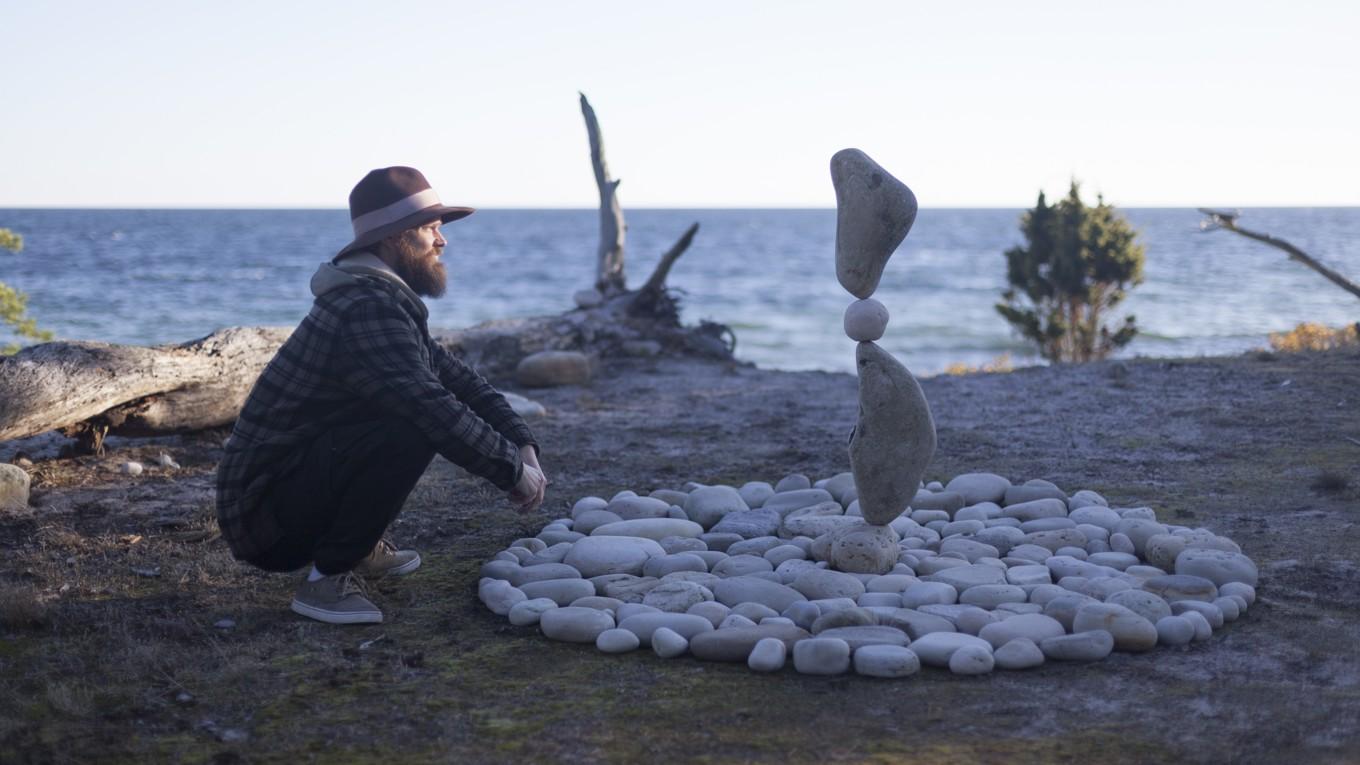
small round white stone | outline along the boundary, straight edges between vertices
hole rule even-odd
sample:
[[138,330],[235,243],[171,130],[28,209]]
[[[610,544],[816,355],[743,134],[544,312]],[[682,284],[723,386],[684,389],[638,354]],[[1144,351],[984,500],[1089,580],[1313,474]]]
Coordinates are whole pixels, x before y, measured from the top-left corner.
[[1244,599],[1247,606],[1252,605],[1256,598],[1255,588],[1243,582],[1227,582],[1219,588],[1220,595],[1225,596],[1238,596]]
[[794,646],[794,660],[795,668],[800,674],[833,675],[845,673],[850,667],[850,648],[847,642],[838,638],[812,638],[799,641]]
[[1187,644],[1195,638],[1196,628],[1192,621],[1183,616],[1167,616],[1158,620],[1156,624],[1159,643],[1163,645],[1179,646]]
[[767,637],[758,641],[753,648],[748,658],[748,665],[750,669],[760,672],[773,672],[782,669],[786,662],[787,650],[785,643],[777,638]]
[[514,626],[528,626],[538,624],[543,613],[558,607],[557,603],[549,598],[535,598],[535,599],[519,601],[512,606],[508,613],[508,619]]
[[849,338],[858,342],[871,342],[880,339],[883,335],[889,320],[889,315],[885,306],[877,300],[867,298],[851,303],[846,310],[843,321],[844,330]]
[[860,675],[889,678],[904,677],[918,672],[920,668],[919,657],[907,647],[876,644],[863,646],[854,652],[853,659],[855,672]]
[[984,647],[977,645],[964,645],[954,651],[949,660],[949,668],[952,673],[962,675],[977,675],[989,673],[994,669],[995,661],[990,647]]
[[639,647],[640,641],[636,634],[628,630],[617,628],[612,628],[600,633],[596,640],[596,648],[602,652],[612,654],[628,652],[635,650]]
[[688,640],[678,633],[666,627],[660,627],[652,634],[651,641],[652,647],[657,656],[664,658],[673,658],[684,654],[688,649]]

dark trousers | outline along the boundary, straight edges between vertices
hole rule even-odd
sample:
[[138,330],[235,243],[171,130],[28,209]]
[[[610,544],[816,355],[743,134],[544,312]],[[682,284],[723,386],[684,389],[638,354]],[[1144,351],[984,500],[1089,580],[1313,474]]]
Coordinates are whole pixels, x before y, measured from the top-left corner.
[[249,562],[269,571],[292,571],[312,562],[322,574],[332,575],[349,571],[373,550],[436,453],[430,443],[407,419],[391,418],[360,422],[325,432],[309,445],[296,468],[277,478],[263,499],[263,510],[275,516],[285,537],[270,550]]

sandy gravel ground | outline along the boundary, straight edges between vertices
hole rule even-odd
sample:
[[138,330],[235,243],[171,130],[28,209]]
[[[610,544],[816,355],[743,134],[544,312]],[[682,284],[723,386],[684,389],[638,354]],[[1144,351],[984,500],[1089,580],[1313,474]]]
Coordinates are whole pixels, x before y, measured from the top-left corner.
[[[116,440],[106,457],[49,458],[43,441],[0,446],[0,460],[23,448],[36,458],[34,511],[0,519],[0,762],[102,761],[795,762],[1351,762],[1360,760],[1360,412],[1360,353],[1340,352],[1139,361],[924,379],[938,426],[939,448],[927,480],[986,469],[1017,481],[1045,477],[1070,491],[1094,488],[1118,506],[1151,506],[1164,521],[1210,528],[1235,539],[1261,566],[1260,598],[1247,616],[1204,643],[1083,665],[1049,664],[1034,670],[963,679],[932,668],[901,681],[752,674],[743,667],[634,654],[608,658],[587,647],[555,644],[484,611],[474,596],[478,565],[518,536],[532,533],[584,495],[679,487],[687,481],[739,484],[801,471],[815,479],[849,469],[844,444],[856,410],[854,377],[836,374],[768,372],[744,366],[671,358],[609,362],[590,386],[529,392],[551,412],[535,424],[552,484],[545,510],[533,517],[516,516],[498,493],[437,458],[393,531],[425,554],[425,567],[408,580],[379,583],[374,596],[389,616],[386,624],[342,629],[308,622],[286,610],[297,577],[256,573],[231,561],[211,522],[212,476],[224,431],[149,441]],[[153,463],[163,451],[183,466],[124,476],[117,467],[131,458]]]

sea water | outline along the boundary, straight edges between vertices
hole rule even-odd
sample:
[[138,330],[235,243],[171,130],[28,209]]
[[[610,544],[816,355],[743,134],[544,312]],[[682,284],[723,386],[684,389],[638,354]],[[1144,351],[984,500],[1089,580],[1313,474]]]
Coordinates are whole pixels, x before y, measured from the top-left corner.
[[[0,253],[0,281],[29,294],[29,314],[60,338],[143,344],[183,342],[232,325],[296,325],[311,304],[308,280],[318,265],[350,240],[345,210],[76,210],[0,209],[0,227],[12,228],[26,239],[21,254]],[[683,321],[719,321],[735,330],[738,357],[769,369],[853,371],[853,343],[841,332],[842,311],[852,299],[836,282],[834,264],[835,211],[830,209],[682,210],[626,210],[628,284],[638,286],[687,225],[701,224],[693,244],[675,265],[667,282],[681,293]],[[1227,231],[1202,232],[1194,209],[1123,209],[1146,250],[1145,277],[1111,318],[1134,313],[1141,332],[1120,356],[1186,356],[1236,353],[1267,345],[1267,336],[1309,320],[1335,326],[1360,321],[1360,301],[1277,250]],[[1018,209],[925,209],[889,263],[876,296],[892,314],[883,345],[918,374],[938,373],[953,364],[983,365],[1007,353],[1015,366],[1039,361],[994,308],[1006,286],[1004,250],[1021,243]],[[600,227],[597,210],[492,210],[446,226],[449,290],[444,298],[428,301],[432,328],[460,328],[491,319],[553,314],[573,308],[571,294],[592,285]],[[1284,239],[1360,283],[1360,208],[1245,209],[1239,225]],[[14,339],[0,330],[0,343]]]

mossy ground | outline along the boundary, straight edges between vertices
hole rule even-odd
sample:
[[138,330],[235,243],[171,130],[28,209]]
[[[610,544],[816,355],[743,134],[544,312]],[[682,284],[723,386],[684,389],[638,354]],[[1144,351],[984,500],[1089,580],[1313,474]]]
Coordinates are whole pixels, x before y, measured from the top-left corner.
[[[536,424],[552,486],[547,509],[531,518],[515,516],[498,493],[437,460],[411,498],[394,534],[424,552],[423,568],[406,580],[377,582],[375,598],[389,617],[383,625],[339,628],[306,621],[286,610],[297,577],[266,574],[238,565],[212,535],[212,476],[222,432],[172,440],[117,442],[107,457],[37,461],[33,514],[0,519],[0,761],[6,762],[809,762],[1346,762],[1360,757],[1360,671],[1353,637],[1360,632],[1360,492],[1354,480],[1311,489],[1320,473],[1360,476],[1359,354],[1336,352],[1130,363],[1114,376],[1102,365],[942,377],[922,381],[938,421],[940,447],[927,479],[980,470],[1098,490],[1120,506],[1150,505],[1164,521],[1203,526],[1233,536],[1262,567],[1260,598],[1248,616],[1204,643],[1104,661],[963,679],[932,669],[904,681],[753,674],[743,667],[635,654],[609,658],[588,647],[553,643],[483,610],[474,597],[478,565],[512,540],[532,533],[583,495],[677,487],[688,480],[739,484],[798,471],[818,478],[846,469],[845,437],[855,413],[855,380],[845,375],[772,372],[678,360],[615,363],[593,386],[537,393],[552,415]],[[116,468],[131,457],[152,465],[159,451],[170,451],[184,468],[124,476]]]

